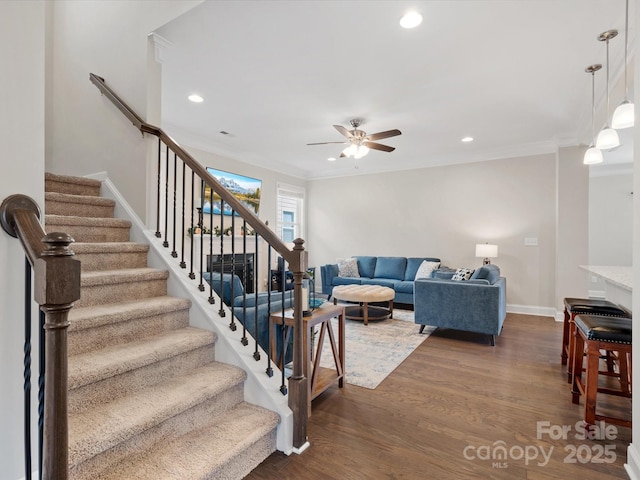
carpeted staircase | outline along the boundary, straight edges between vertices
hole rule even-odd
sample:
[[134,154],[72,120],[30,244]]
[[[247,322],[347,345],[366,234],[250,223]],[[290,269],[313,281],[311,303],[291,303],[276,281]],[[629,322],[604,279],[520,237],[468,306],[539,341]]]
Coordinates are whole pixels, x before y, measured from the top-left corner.
[[168,272],[147,267],[148,245],[129,242],[130,222],[113,218],[114,201],[100,197],[100,182],[92,179],[45,174],[45,230],[68,232],[76,241],[71,247],[82,264],[81,297],[70,313],[69,342],[69,449],[70,479],[181,479],[241,479],[275,450],[278,414],[244,402],[243,387],[245,372],[233,366],[215,361],[215,333],[189,326],[190,300],[167,296]]

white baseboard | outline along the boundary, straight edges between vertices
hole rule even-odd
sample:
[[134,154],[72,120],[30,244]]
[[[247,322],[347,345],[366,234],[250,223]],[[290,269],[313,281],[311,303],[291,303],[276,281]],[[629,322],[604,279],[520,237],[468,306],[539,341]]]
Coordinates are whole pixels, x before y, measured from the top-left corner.
[[509,313],[524,314],[531,315],[552,317],[556,318],[556,310],[552,307],[533,306],[525,305],[521,305],[507,304],[506,309],[508,314]]
[[624,466],[627,474],[631,480],[640,480],[640,455],[633,443],[628,446],[627,452],[627,462]]

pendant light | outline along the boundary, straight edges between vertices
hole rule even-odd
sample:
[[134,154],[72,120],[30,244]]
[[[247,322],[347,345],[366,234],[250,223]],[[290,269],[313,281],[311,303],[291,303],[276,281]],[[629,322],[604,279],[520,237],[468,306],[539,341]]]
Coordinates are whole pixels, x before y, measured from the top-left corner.
[[589,148],[585,153],[583,163],[586,165],[598,164],[603,162],[603,156],[601,150],[594,146],[593,142],[595,138],[594,116],[595,112],[595,81],[594,77],[596,72],[602,68],[602,64],[595,64],[585,68],[586,72],[591,74],[592,78],[592,92],[591,101],[592,107],[591,112],[592,134],[592,142]]
[[606,115],[607,113],[607,122],[605,127],[599,132],[596,142],[596,147],[602,150],[608,150],[616,147],[620,145],[619,137],[617,131],[610,127],[608,122],[610,102],[609,91],[609,40],[616,37],[619,31],[613,29],[605,32],[599,35],[598,40],[606,42],[606,84],[607,106]]
[[633,103],[629,102],[628,97],[627,59],[628,43],[628,24],[629,2],[630,1],[626,0],[625,19],[625,43],[624,66],[624,73],[625,95],[624,101],[618,106],[614,112],[612,119],[612,128],[617,129],[622,129],[632,127],[634,126],[634,119],[635,115]]

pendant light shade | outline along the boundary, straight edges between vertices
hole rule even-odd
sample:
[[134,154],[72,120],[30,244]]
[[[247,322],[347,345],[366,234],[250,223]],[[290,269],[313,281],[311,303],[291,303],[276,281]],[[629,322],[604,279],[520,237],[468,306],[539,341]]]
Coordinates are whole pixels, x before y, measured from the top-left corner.
[[608,126],[600,131],[597,138],[596,143],[597,148],[603,150],[607,150],[612,149],[619,146],[620,144],[619,136],[616,130]]
[[598,164],[603,162],[603,155],[601,150],[595,147],[591,146],[585,153],[583,161],[583,164],[587,165],[591,165]]
[[629,1],[626,0],[625,17],[625,43],[624,66],[625,100],[615,109],[612,119],[612,128],[619,129],[629,128],[634,126],[635,119],[634,104],[628,101],[628,95],[627,61],[628,39],[628,27],[629,5]]
[[635,115],[634,108],[634,104],[628,101],[624,101],[621,105],[618,106],[614,112],[612,120],[612,128],[617,129],[622,129],[629,128],[634,126]]
[[[609,126],[608,121],[606,125],[601,131],[596,141],[596,147],[602,150],[608,150],[616,147],[620,145],[619,137],[616,131]],[[618,33],[618,31],[614,29],[604,32],[598,36],[598,40],[606,42],[606,58],[607,62],[606,67],[606,76],[607,112],[607,120],[609,117],[610,104],[609,89],[609,40],[616,37]]]
[[585,153],[583,161],[584,165],[591,165],[601,163],[603,162],[603,156],[601,150],[593,145],[593,141],[595,136],[594,118],[595,110],[595,73],[603,67],[599,64],[589,65],[585,70],[586,72],[591,74],[592,80],[591,112],[592,134],[592,142],[590,148]]

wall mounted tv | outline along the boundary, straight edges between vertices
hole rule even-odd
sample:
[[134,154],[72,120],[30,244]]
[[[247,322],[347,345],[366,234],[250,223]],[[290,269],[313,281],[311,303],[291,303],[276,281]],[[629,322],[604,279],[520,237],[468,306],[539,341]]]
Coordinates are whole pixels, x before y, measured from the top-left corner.
[[[261,191],[261,180],[241,175],[223,171],[207,167],[207,171],[215,178],[251,211],[258,215]],[[215,191],[212,198],[210,187],[205,187],[203,202],[203,213],[211,213],[212,209],[214,214],[221,214],[221,199]],[[224,215],[232,215],[231,207],[225,203],[224,208]],[[236,211],[235,215],[240,215]]]

